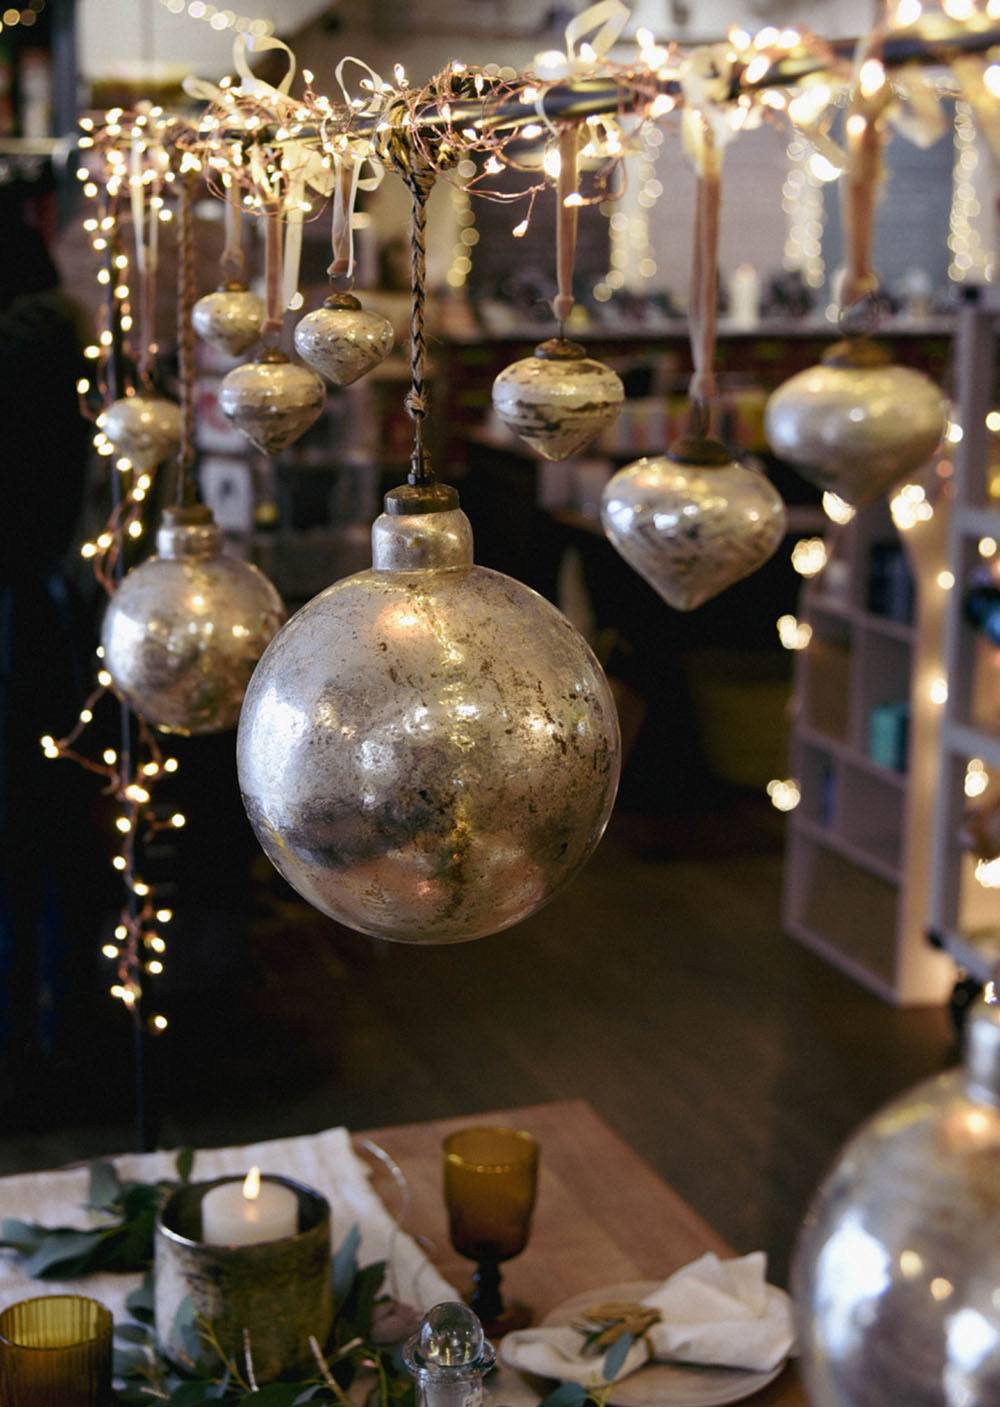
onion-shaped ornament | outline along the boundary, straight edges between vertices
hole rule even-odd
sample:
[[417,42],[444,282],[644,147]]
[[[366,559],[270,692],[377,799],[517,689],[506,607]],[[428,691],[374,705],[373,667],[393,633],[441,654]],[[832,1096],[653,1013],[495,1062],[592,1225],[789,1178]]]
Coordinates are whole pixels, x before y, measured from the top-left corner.
[[266,316],[266,306],[263,299],[239,280],[231,280],[220,285],[218,289],[198,299],[192,307],[191,318],[194,329],[200,337],[225,355],[236,357],[247,351],[260,340],[262,324]]
[[681,610],[692,610],[760,567],[774,552],[785,534],[786,512],[781,496],[762,472],[733,459],[722,443],[702,436],[679,440],[665,456],[642,458],[615,473],[602,493],[601,515],[605,533],[619,553],[671,606]]
[[809,1403],[818,1407],[994,1407],[1000,1396],[1000,1010],[980,1000],[967,1014],[963,1065],[922,1082],[888,1104],[851,1136],[819,1187],[801,1227],[793,1255],[791,1281],[797,1324],[801,1372]]
[[137,393],[114,400],[104,413],[99,424],[119,456],[126,457],[138,468],[149,471],[178,452],[181,436],[181,413],[178,404],[164,397],[143,393]]
[[267,454],[277,454],[305,432],[321,414],[325,400],[325,388],[322,379],[311,369],[292,362],[278,349],[266,348],[254,361],[240,365],[227,372],[219,387],[218,402],[221,410],[252,444]]
[[585,641],[559,611],[534,591],[506,575],[473,564],[471,528],[452,488],[415,486],[394,490],[372,528],[373,567],[332,584],[293,616],[268,647],[250,682],[237,733],[237,767],[246,811],[264,851],[290,884],[317,909],[355,930],[384,939],[431,944],[461,942],[503,929],[533,914],[567,883],[596,847],[614,802],[621,761],[617,715],[607,679]]
[[619,416],[624,397],[624,387],[618,375],[603,363],[587,357],[581,344],[562,338],[552,338],[537,346],[532,356],[517,361],[500,372],[493,382],[492,401],[496,412],[509,427],[546,459],[560,460],[574,454]]
[[127,573],[105,611],[101,634],[105,664],[117,694],[152,725],[164,731],[190,735],[222,731],[236,726],[245,689],[260,655],[287,616],[275,587],[255,566],[222,550],[223,534],[207,508],[166,509],[156,537],[157,553]]
[[946,420],[946,401],[940,388],[921,372],[892,363],[885,349],[864,336],[838,342],[825,353],[820,363],[792,376],[772,393],[765,406],[764,432],[774,454],[796,466],[805,478],[858,508],[871,502],[898,481],[925,464],[938,446]]
[[294,334],[295,347],[302,359],[337,386],[348,386],[383,361],[392,349],[394,338],[393,326],[385,317],[364,308],[356,296],[346,292],[332,292],[321,307],[306,315],[296,326]]

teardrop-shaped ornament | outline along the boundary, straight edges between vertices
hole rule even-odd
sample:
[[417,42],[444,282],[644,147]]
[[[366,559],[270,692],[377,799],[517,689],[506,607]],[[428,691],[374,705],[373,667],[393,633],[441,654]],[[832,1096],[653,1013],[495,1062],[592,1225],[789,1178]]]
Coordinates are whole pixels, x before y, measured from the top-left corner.
[[940,388],[924,373],[893,363],[885,349],[864,336],[841,340],[825,353],[820,363],[794,375],[771,394],[765,407],[764,428],[768,443],[776,456],[794,465],[807,480],[858,508],[871,502],[897,482],[926,463],[939,444],[946,420],[946,400]]
[[321,414],[326,396],[323,381],[312,369],[292,362],[279,349],[267,348],[254,361],[232,368],[221,381],[218,397],[219,408],[253,445],[268,455],[277,454],[304,433]]
[[706,437],[681,438],[666,455],[643,458],[623,468],[609,480],[602,495],[601,518],[607,537],[624,559],[675,609],[692,610],[757,569],[774,554],[786,531],[786,510],[780,495],[763,473],[732,458],[722,443]]
[[178,404],[163,397],[142,393],[137,393],[117,399],[105,411],[100,422],[102,430],[113,446],[117,455],[129,458],[136,467],[149,471],[178,452],[181,436],[181,413]]
[[619,416],[624,397],[624,386],[615,372],[601,362],[587,357],[581,344],[564,338],[551,338],[536,347],[533,355],[509,365],[495,379],[492,390],[492,404],[503,421],[545,459],[562,460],[579,450]]
[[295,348],[304,361],[337,386],[348,386],[383,361],[391,352],[394,340],[394,330],[387,318],[364,308],[356,296],[347,292],[332,292],[321,307],[306,315],[297,325],[294,332]]
[[266,316],[266,306],[263,299],[241,282],[234,280],[222,284],[213,292],[197,300],[193,306],[191,315],[193,328],[200,337],[225,355],[236,357],[247,351],[260,340],[262,323]]

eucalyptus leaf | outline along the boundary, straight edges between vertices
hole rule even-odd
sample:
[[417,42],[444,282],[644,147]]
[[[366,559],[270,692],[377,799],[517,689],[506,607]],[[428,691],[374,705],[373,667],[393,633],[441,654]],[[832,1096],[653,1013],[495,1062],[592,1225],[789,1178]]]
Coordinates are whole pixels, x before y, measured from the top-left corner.
[[194,1150],[188,1146],[179,1150],[175,1165],[177,1175],[180,1181],[185,1183],[189,1181],[193,1167],[195,1155]]
[[110,1162],[98,1160],[90,1163],[90,1174],[88,1204],[93,1208],[104,1210],[112,1210],[116,1208],[121,1189],[121,1183],[114,1165]]
[[171,1407],[201,1407],[204,1403],[216,1402],[220,1400],[220,1389],[218,1384],[205,1380],[184,1383],[172,1392],[168,1400]]
[[90,1259],[109,1233],[105,1228],[91,1231],[61,1229],[48,1232],[43,1240],[24,1262],[24,1269],[29,1275],[41,1278],[58,1273],[65,1277],[80,1273],[79,1266]]
[[155,1311],[155,1305],[154,1292],[151,1275],[147,1275],[142,1284],[129,1293],[125,1301],[126,1308],[133,1317],[143,1322],[151,1319]]
[[126,1322],[124,1323],[116,1323],[114,1329],[114,1335],[116,1342],[150,1345],[150,1335],[148,1329],[143,1325]]
[[253,1407],[293,1407],[296,1402],[301,1400],[302,1384],[286,1383],[263,1386],[252,1398]]
[[567,1382],[561,1384],[541,1400],[537,1407],[581,1407],[590,1399],[590,1392],[580,1384],[575,1382]]
[[360,1240],[360,1227],[355,1223],[348,1232],[332,1259],[333,1281],[333,1290],[335,1303],[340,1304],[347,1296],[357,1270],[357,1252]]
[[24,1254],[28,1254],[38,1246],[49,1233],[45,1228],[13,1218],[9,1218],[0,1223],[0,1246],[17,1250]]
[[604,1359],[603,1366],[603,1373],[605,1380],[609,1382],[613,1380],[621,1369],[634,1340],[633,1334],[625,1329],[610,1347]]

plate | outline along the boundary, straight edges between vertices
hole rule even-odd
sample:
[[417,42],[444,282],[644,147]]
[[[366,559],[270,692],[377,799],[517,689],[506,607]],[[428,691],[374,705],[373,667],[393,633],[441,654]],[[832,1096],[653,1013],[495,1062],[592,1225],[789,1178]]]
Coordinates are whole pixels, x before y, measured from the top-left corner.
[[[610,1388],[606,1401],[614,1407],[717,1407],[749,1397],[777,1378],[786,1362],[767,1372],[657,1361],[646,1364]],[[596,1303],[615,1300],[639,1301],[654,1290],[661,1281],[640,1281],[598,1288],[573,1297],[551,1311],[541,1323],[546,1327],[574,1322],[583,1311]],[[501,1339],[498,1349],[501,1359],[511,1367],[519,1367],[510,1349],[505,1353],[505,1341]],[[768,1294],[785,1298],[784,1291],[768,1285]]]

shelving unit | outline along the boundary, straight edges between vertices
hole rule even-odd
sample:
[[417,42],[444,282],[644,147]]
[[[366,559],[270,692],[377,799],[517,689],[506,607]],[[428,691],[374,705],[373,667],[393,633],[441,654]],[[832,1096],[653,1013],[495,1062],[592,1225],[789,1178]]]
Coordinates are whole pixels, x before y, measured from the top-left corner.
[[800,783],[801,804],[789,817],[784,886],[784,923],[788,932],[880,996],[900,1006],[944,1001],[955,981],[952,960],[928,942],[924,921],[934,783],[933,766],[940,709],[933,699],[932,681],[940,671],[940,641],[944,593],[936,577],[945,563],[942,515],[909,529],[904,540],[894,527],[886,499],[860,511],[831,539],[829,564],[805,588],[800,615],[813,629],[810,644],[797,655],[790,766]]
[[[941,945],[970,976],[983,982],[993,978],[1000,964],[1000,891],[981,884],[975,874],[977,859],[961,838],[969,812],[1000,804],[1000,652],[963,618],[963,599],[973,572],[991,560],[993,579],[997,580],[996,555],[988,559],[979,548],[985,538],[1000,542],[1000,501],[993,486],[986,415],[996,407],[997,335],[1000,328],[1000,290],[994,285],[972,290],[960,312],[956,346],[956,412],[964,433],[955,457],[954,497],[948,536],[949,559],[956,583],[944,622],[944,661],[950,686],[943,712],[939,741],[940,790],[934,816],[931,883],[927,909],[927,927]],[[985,792],[972,800],[966,793],[966,777],[972,760],[979,759],[989,780]]]

